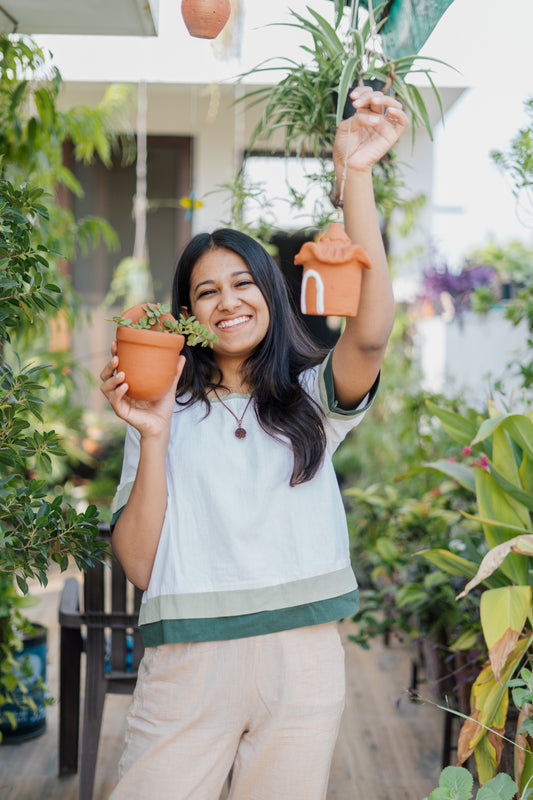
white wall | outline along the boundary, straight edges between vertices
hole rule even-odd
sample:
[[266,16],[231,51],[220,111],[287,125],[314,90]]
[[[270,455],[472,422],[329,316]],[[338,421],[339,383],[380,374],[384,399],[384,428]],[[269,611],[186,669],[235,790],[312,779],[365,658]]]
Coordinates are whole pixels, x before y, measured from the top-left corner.
[[[211,194],[218,186],[231,181],[235,173],[236,165],[240,165],[243,150],[257,121],[259,113],[257,109],[246,112],[243,106],[233,107],[236,94],[236,86],[213,83],[208,85],[156,83],[147,86],[148,103],[147,118],[148,135],[160,135],[193,136],[193,188],[197,198],[202,198],[204,205],[193,216],[193,232],[215,229],[228,214],[223,195],[218,193]],[[96,82],[66,82],[61,97],[61,107],[66,108],[78,102],[94,106],[101,101],[108,84]],[[135,116],[133,112],[130,122],[135,130]],[[132,91],[136,93],[136,85],[132,84]]]
[[494,382],[502,379],[504,392],[508,403],[520,404],[520,381],[516,374],[516,367],[508,369],[509,363],[521,357],[523,361],[527,352],[526,342],[527,332],[525,324],[515,327],[504,317],[504,310],[495,308],[485,315],[468,312],[447,322],[441,315],[420,320],[417,327],[417,341],[420,364],[424,375],[423,389],[450,397],[462,394],[467,404],[480,410],[486,408],[487,396],[493,396]]

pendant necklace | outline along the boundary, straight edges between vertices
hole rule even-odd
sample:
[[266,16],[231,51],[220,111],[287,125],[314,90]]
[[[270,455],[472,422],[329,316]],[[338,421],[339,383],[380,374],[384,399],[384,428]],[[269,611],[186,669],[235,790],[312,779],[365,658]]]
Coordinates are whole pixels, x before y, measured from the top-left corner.
[[242,426],[242,422],[248,408],[253,398],[251,395],[240,418],[230,409],[218,394],[218,392],[213,387],[213,390],[217,398],[221,403],[229,412],[235,419],[237,423],[237,427],[234,432],[235,437],[239,439],[243,439],[247,436],[247,431]]

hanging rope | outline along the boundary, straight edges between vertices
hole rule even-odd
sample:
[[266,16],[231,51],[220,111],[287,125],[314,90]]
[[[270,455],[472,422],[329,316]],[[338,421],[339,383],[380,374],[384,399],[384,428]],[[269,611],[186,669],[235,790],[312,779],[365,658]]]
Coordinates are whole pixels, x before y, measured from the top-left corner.
[[[337,217],[340,222],[341,217],[341,213],[344,206],[344,192],[347,174],[348,160],[348,153],[349,149],[347,144],[344,156],[343,174],[342,175],[338,201],[337,202]],[[349,118],[348,137],[348,141],[352,130],[352,125],[353,115]]]
[[133,257],[140,261],[148,261],[146,232],[147,226],[147,88],[145,80],[140,80],[138,84],[137,127],[136,188],[133,204],[133,210],[135,233],[133,251]]

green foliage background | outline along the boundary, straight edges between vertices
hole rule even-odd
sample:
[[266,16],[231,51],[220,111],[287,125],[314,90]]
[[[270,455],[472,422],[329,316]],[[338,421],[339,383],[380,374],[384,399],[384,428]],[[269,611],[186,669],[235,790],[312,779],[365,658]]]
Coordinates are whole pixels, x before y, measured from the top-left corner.
[[62,266],[77,250],[95,246],[102,238],[111,245],[117,238],[105,221],[92,217],[76,221],[70,209],[58,201],[63,189],[80,195],[82,189],[64,162],[65,149],[72,143],[74,157],[88,162],[97,155],[109,165],[115,146],[127,151],[126,92],[118,86],[111,89],[96,110],[81,105],[66,111],[58,110],[61,76],[46,53],[27,37],[1,36],[0,41],[0,723],[15,724],[11,704],[34,708],[37,696],[42,697],[42,687],[25,682],[26,667],[18,659],[24,633],[30,627],[22,612],[27,606],[28,580],[36,579],[46,586],[50,564],[55,561],[64,571],[72,557],[81,570],[103,555],[104,547],[98,539],[97,510],[92,504],[80,512],[67,502],[63,488],[51,477],[51,466],[67,456],[52,421],[59,419],[77,421],[81,418],[71,401],[75,369],[70,354],[48,351],[50,327],[62,318],[73,324],[81,308]]

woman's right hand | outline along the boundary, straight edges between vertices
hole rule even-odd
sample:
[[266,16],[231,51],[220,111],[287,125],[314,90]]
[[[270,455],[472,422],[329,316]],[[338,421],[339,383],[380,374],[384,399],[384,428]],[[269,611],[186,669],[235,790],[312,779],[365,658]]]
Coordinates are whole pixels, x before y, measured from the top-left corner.
[[168,435],[172,413],[175,406],[175,397],[177,385],[185,364],[185,357],[180,355],[177,369],[172,385],[166,395],[160,400],[153,402],[135,400],[127,396],[128,385],[125,381],[125,375],[123,371],[115,372],[118,368],[117,343],[113,341],[111,347],[112,357],[102,371],[100,377],[102,381],[101,390],[118,416],[138,430],[142,437],[158,437],[162,435]]

